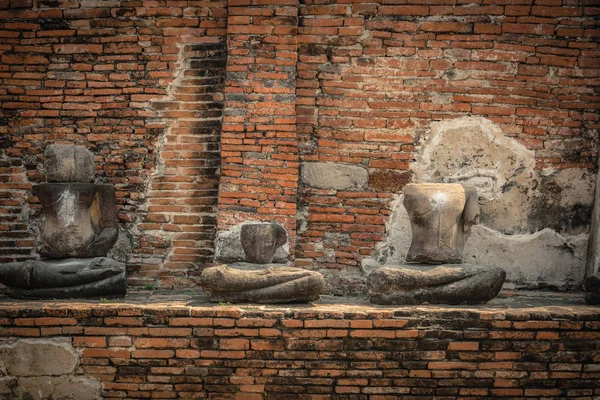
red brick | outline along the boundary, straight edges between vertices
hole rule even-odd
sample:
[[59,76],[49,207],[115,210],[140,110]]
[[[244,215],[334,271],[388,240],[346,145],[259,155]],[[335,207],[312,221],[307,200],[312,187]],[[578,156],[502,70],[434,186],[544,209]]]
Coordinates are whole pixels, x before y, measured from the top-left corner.
[[470,32],[472,29],[470,25],[468,24],[457,22],[428,22],[421,24],[420,29],[424,31],[439,32],[462,32],[460,33]]
[[[186,288],[196,286],[200,270],[213,262],[214,235],[247,220],[278,221],[287,227],[291,258],[310,269],[337,268],[342,272],[355,269],[385,236],[384,224],[391,215],[390,194],[369,189],[366,193],[310,191],[298,184],[298,163],[317,161],[361,165],[370,169],[407,171],[416,156],[418,140],[435,121],[472,114],[489,117],[509,136],[537,153],[536,169],[593,168],[598,158],[590,140],[571,140],[597,128],[586,109],[596,109],[594,70],[597,65],[597,31],[588,21],[599,13],[594,7],[555,0],[540,0],[530,5],[522,2],[457,4],[449,0],[436,1],[434,5],[390,1],[371,3],[349,0],[330,4],[240,0],[228,2],[146,4],[142,7],[110,6],[90,0],[77,9],[67,2],[51,8],[42,2],[0,0],[2,70],[1,108],[17,122],[0,127],[0,132],[11,139],[5,161],[41,164],[43,147],[49,142],[78,142],[96,153],[97,179],[117,185],[119,217],[135,242],[128,267],[131,285]],[[6,262],[35,254],[35,242],[26,227],[30,218],[21,208],[38,209],[37,199],[30,199],[30,186],[44,180],[39,171],[20,167],[2,176],[12,198],[27,201],[4,205],[0,226],[15,253],[3,257]],[[106,324],[123,324],[125,330],[104,331],[105,327],[47,325],[31,334],[64,334],[110,332],[116,336],[145,330],[154,337],[166,327],[140,325],[142,314],[106,317]],[[187,321],[179,316],[168,325],[207,336],[215,334],[210,317]],[[199,49],[205,42],[212,46],[228,44],[214,70],[200,71],[198,65],[208,60]],[[225,77],[225,69],[237,77],[210,87],[198,86],[204,72]],[[220,121],[222,107],[228,110],[222,130],[217,126],[200,133],[203,116],[215,112],[210,121]],[[296,203],[309,210],[305,230],[296,238]],[[539,341],[555,340],[550,328],[534,333]],[[347,246],[330,239],[330,233],[347,235]],[[332,334],[349,335],[348,329],[322,328]],[[242,331],[217,330],[219,335],[240,335]],[[312,211],[319,202],[328,210]],[[483,332],[470,332],[470,341]]]
[[55,52],[59,54],[65,54],[86,53],[102,53],[103,49],[102,45],[92,44],[60,44],[53,46]]
[[479,343],[477,342],[450,342],[448,346],[449,351],[453,350],[460,351],[475,351],[479,350]]
[[133,350],[130,355],[134,358],[160,359],[165,358],[171,358],[175,355],[175,351],[171,350]]
[[36,318],[35,321],[35,325],[38,326],[49,326],[76,325],[77,323],[76,319],[72,318],[60,318],[46,317],[44,318]]
[[177,348],[188,347],[190,343],[190,339],[176,338],[138,338],[134,340],[134,346],[139,349],[148,348]]
[[432,362],[434,361],[428,363],[428,368],[431,370],[441,369],[442,370],[476,370],[478,365],[474,363],[460,362]]
[[428,15],[429,11],[428,6],[380,6],[378,11],[380,15],[388,15],[417,16],[424,16]]
[[554,28],[552,25],[538,24],[525,24],[507,23],[502,24],[502,33],[516,33],[520,34],[541,35],[552,35],[554,32]]
[[110,349],[90,348],[86,348],[82,350],[81,355],[82,357],[99,358],[105,357],[108,358],[122,358],[126,359],[130,358],[130,351],[123,349]]
[[78,347],[107,347],[107,342],[105,337],[77,336],[73,338],[73,346]]
[[220,343],[219,345],[220,349],[227,350],[245,350],[250,348],[250,343],[248,339],[220,339]]

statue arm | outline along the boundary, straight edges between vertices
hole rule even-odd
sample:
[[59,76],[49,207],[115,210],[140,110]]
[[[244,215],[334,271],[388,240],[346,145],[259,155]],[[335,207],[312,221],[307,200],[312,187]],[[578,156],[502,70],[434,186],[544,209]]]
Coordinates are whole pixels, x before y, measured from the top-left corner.
[[90,248],[97,246],[104,248],[106,246],[110,247],[116,242],[118,234],[118,217],[116,207],[116,199],[115,190],[112,185],[102,185],[96,194],[94,199],[90,207],[90,215],[96,231],[99,232],[89,246]]
[[466,203],[462,215],[461,220],[463,228],[463,232],[468,232],[473,225],[478,225],[480,221],[480,206],[479,206],[477,190],[475,187],[469,186],[464,186],[466,198]]

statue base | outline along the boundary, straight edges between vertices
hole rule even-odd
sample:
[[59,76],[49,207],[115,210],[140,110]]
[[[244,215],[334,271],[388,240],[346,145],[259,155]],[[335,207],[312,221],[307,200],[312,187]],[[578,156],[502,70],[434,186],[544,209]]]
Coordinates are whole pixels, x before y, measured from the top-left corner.
[[405,265],[389,266],[382,267],[370,274],[368,278],[368,287],[371,303],[389,305],[447,304],[451,305],[464,304],[480,304],[488,302],[498,294],[505,280],[506,272],[498,267],[483,266],[468,264],[450,264],[436,265],[409,264]]
[[200,279],[202,287],[209,301],[216,302],[273,304],[290,303],[304,303],[317,300],[325,284],[324,278],[320,273],[299,268],[290,267],[282,264],[264,264],[236,263],[229,265],[224,265],[208,268],[203,271]]
[[4,264],[0,266],[0,282],[8,287],[7,295],[14,298],[49,299],[106,297],[123,297],[126,293],[126,268],[124,264],[105,257],[98,257],[94,258],[72,258],[60,260],[31,260],[20,262]]

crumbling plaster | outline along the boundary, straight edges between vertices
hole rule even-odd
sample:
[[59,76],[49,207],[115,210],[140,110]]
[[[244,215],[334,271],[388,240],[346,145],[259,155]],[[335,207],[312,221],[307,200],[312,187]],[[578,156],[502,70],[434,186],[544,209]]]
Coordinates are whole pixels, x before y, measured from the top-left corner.
[[[469,263],[500,266],[507,271],[507,287],[532,288],[548,287],[561,289],[578,288],[585,277],[587,245],[589,237],[590,215],[594,199],[594,174],[582,169],[536,170],[534,152],[512,138],[505,136],[499,128],[487,119],[465,117],[432,124],[431,130],[420,139],[419,153],[412,167],[414,183],[435,182],[462,183],[477,186],[482,213],[480,226],[474,227],[465,245],[465,261]],[[411,241],[410,223],[402,202],[404,196],[400,193],[394,197],[391,215],[386,227],[386,239],[377,245],[372,257],[362,260],[363,273],[368,273],[383,264],[403,263]]]

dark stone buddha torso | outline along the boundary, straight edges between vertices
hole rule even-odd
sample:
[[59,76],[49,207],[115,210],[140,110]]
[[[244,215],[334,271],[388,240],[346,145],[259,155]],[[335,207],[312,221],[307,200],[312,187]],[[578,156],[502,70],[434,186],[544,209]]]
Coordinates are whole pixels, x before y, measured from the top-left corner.
[[52,258],[77,257],[92,257],[105,256],[115,243],[118,235],[115,189],[112,185],[81,183],[47,183],[34,186],[33,191],[42,204],[45,219],[42,226],[41,239],[43,243],[40,253],[43,257]]

